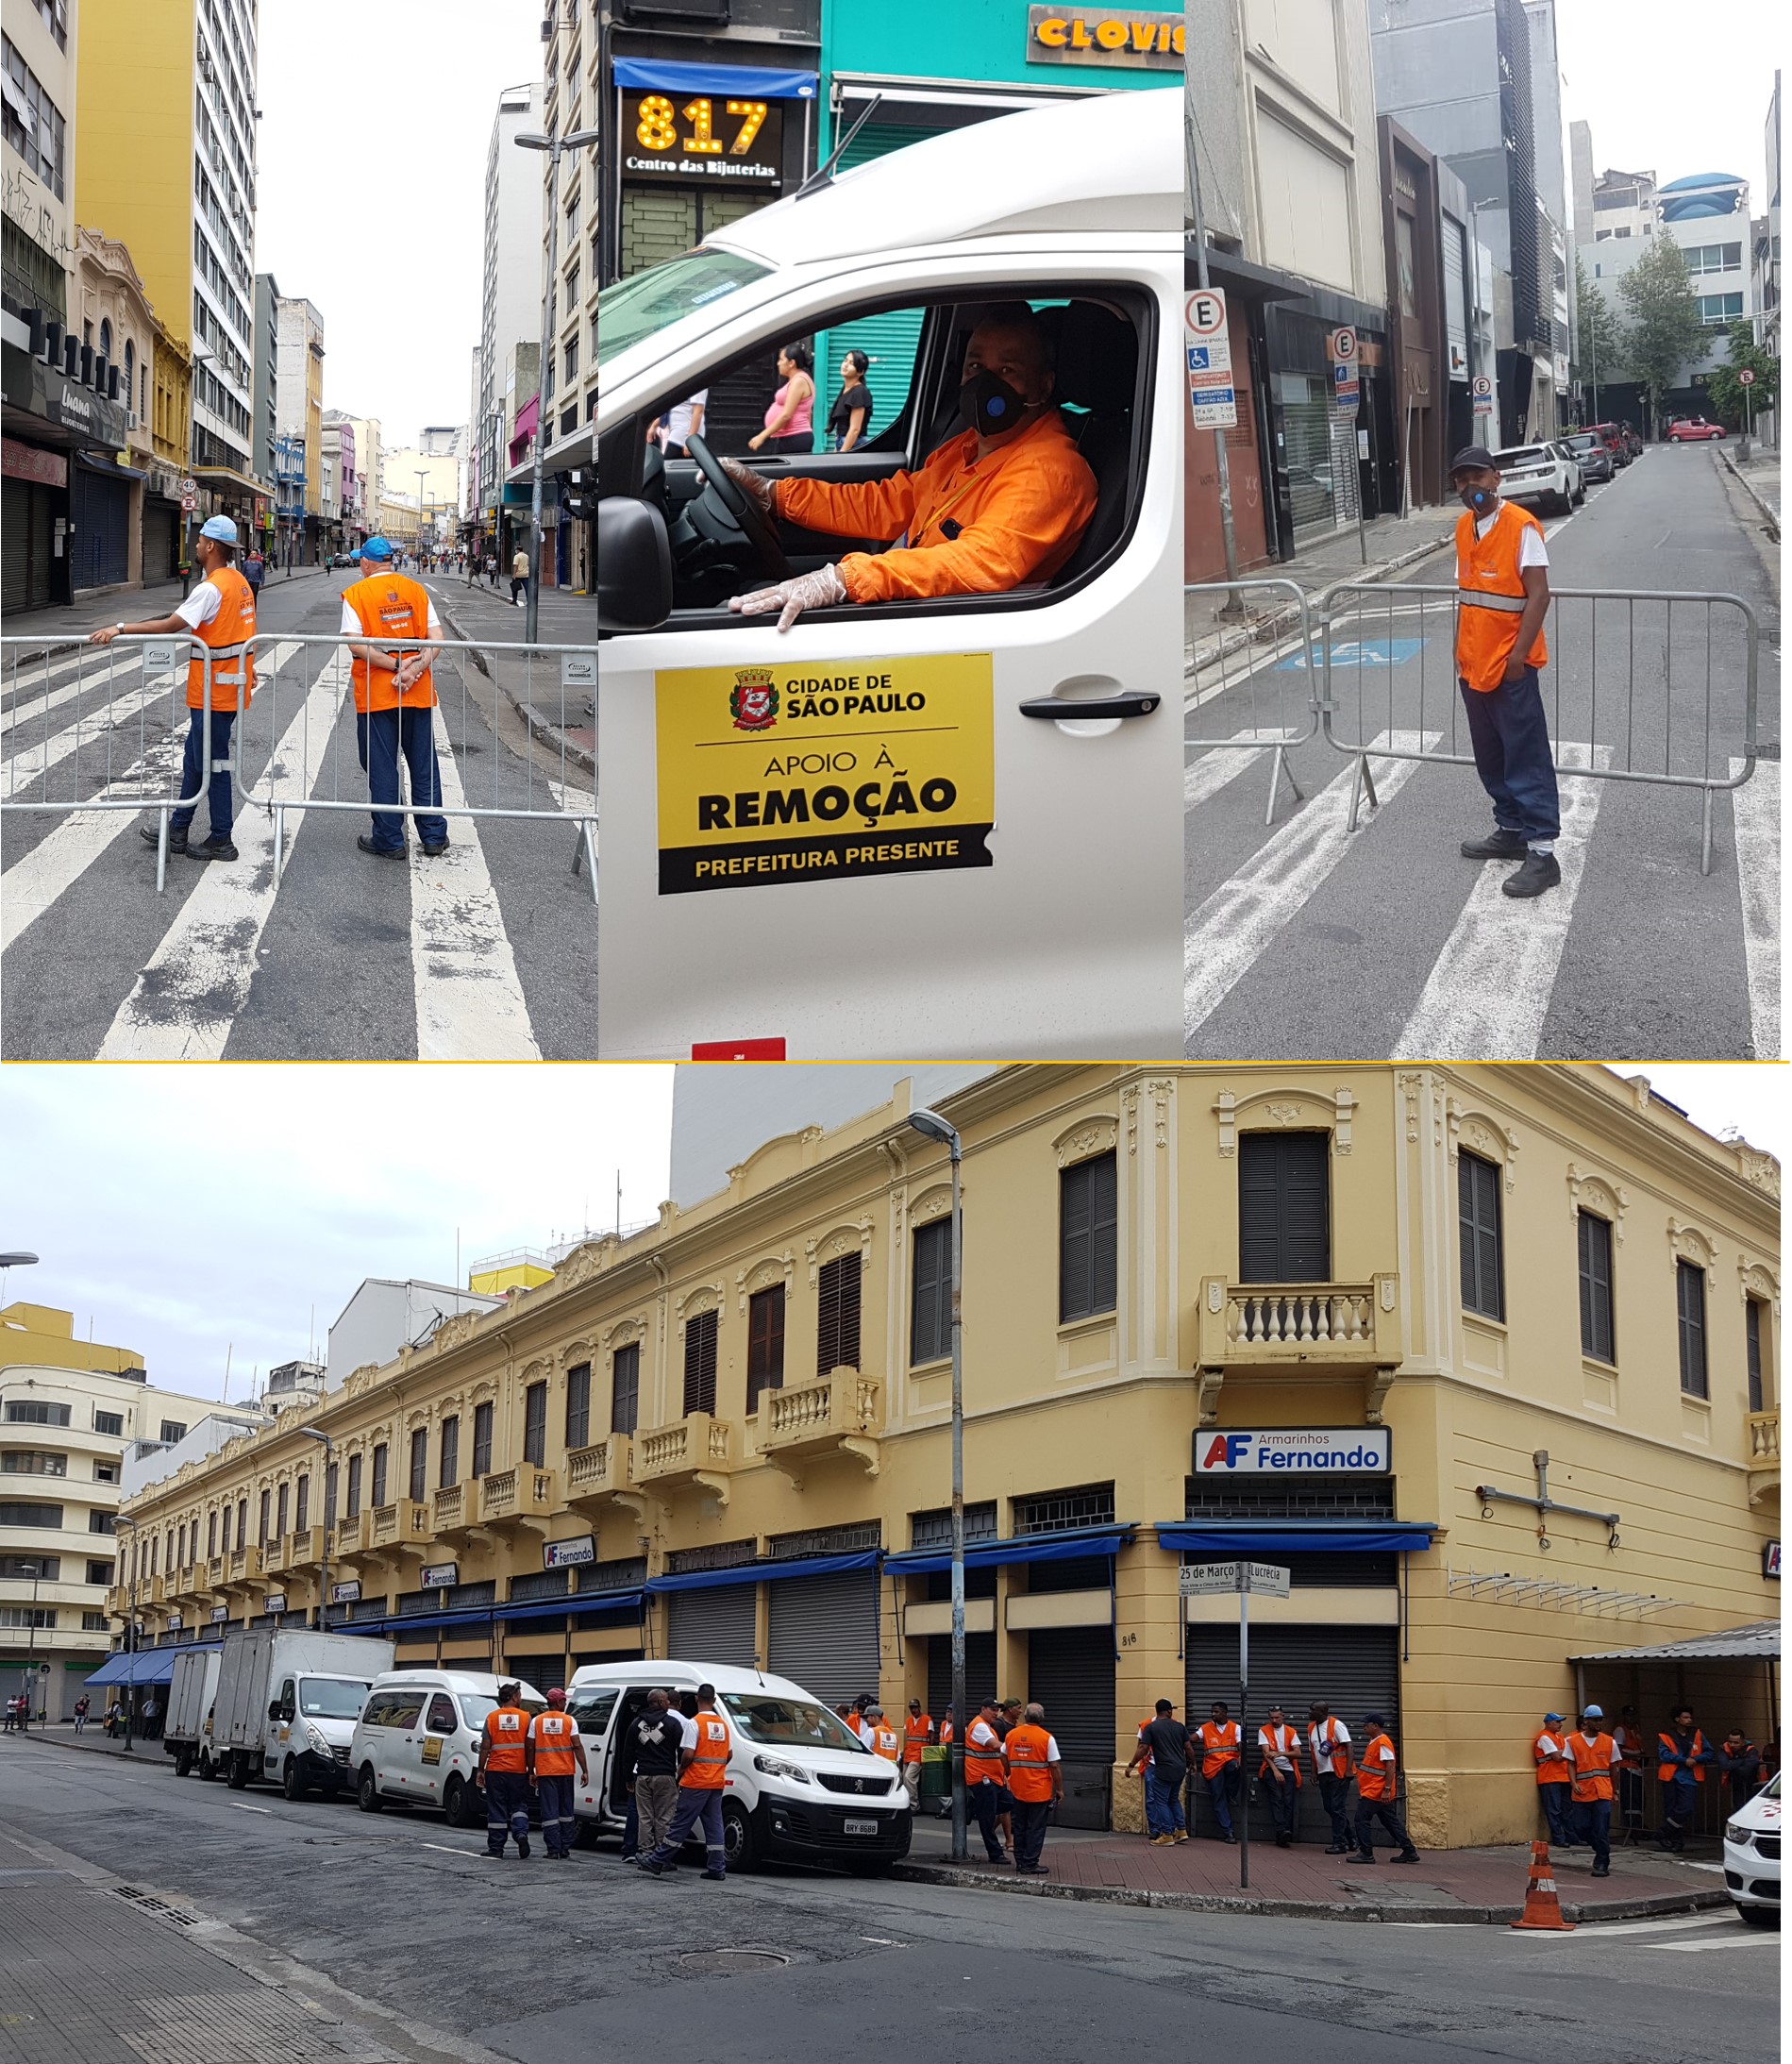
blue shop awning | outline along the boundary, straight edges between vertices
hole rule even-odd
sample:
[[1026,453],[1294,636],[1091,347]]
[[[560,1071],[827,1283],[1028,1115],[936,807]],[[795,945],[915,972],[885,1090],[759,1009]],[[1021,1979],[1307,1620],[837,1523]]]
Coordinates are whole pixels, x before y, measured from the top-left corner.
[[[1135,1522],[970,1543],[965,1550],[965,1567],[978,1569],[1020,1564],[1113,1556],[1134,1536]],[[951,1569],[950,1550],[930,1547],[887,1556],[884,1569],[893,1576],[930,1574]]]
[[685,1572],[648,1579],[645,1587],[648,1592],[671,1592],[791,1578],[812,1577],[875,1569],[879,1560],[879,1551],[869,1550],[857,1552],[741,1565],[720,1569]]
[[1160,1546],[1178,1552],[1216,1557],[1259,1556],[1265,1553],[1327,1552],[1380,1552],[1430,1550],[1435,1522],[1315,1521],[1304,1524],[1282,1519],[1160,1523],[1156,1529]]
[[605,1612],[625,1612],[639,1617],[645,1607],[645,1594],[644,1588],[637,1587],[617,1591],[598,1591],[573,1594],[566,1603],[566,1610],[576,1616]]
[[813,71],[619,57],[613,59],[614,81],[619,88],[677,93],[725,94],[732,97],[816,99],[819,76]]
[[85,1680],[86,1687],[92,1688],[121,1685],[129,1681],[130,1667],[135,1658],[132,1654],[120,1651],[109,1655],[103,1664],[90,1673]]

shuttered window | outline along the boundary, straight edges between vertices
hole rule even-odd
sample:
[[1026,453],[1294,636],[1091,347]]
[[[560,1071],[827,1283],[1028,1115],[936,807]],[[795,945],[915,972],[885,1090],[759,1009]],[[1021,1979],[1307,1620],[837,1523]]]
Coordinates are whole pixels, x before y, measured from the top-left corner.
[[1114,1310],[1116,1300],[1117,1272],[1117,1170],[1115,1154],[1112,1151],[1062,1170],[1060,1189],[1060,1322]]
[[1459,1155],[1459,1208],[1463,1308],[1499,1319],[1503,1319],[1503,1271],[1499,1166],[1465,1150]]
[[[207,1553],[208,1559],[217,1553],[218,1513],[214,1510],[208,1515],[207,1531]],[[285,1531],[286,1491],[283,1485],[280,1490],[280,1514],[281,1523],[279,1531],[283,1535]]]
[[946,1357],[950,1352],[950,1259],[952,1222],[948,1217],[920,1227],[913,1234],[910,1360],[913,1366]]
[[1683,1393],[1703,1399],[1709,1396],[1706,1345],[1705,1274],[1701,1266],[1681,1259],[1676,1266],[1681,1386]]
[[526,1464],[541,1468],[544,1464],[547,1385],[544,1380],[527,1386],[525,1400],[524,1458]]
[[[245,1497],[238,1501],[237,1513],[237,1545],[240,1550],[246,1548],[248,1525],[248,1501]],[[334,1502],[334,1488],[332,1484],[331,1495],[332,1506]],[[334,1517],[333,1509],[330,1516],[332,1520]]]
[[636,1343],[618,1348],[612,1359],[612,1400],[611,1431],[632,1435],[638,1421],[640,1346]]
[[781,1388],[784,1366],[785,1290],[781,1284],[753,1294],[748,1305],[748,1342],[746,1385],[746,1409],[750,1413],[756,1410],[762,1390]]
[[[376,1510],[387,1504],[389,1445],[381,1441],[373,1449],[372,1485],[371,1502]],[[282,1521],[284,1514],[282,1505]]]
[[[427,1497],[427,1429],[419,1428],[412,1431],[410,1437],[410,1496],[413,1502],[421,1502]],[[299,1523],[303,1527],[304,1522],[302,1517]]]
[[1329,1134],[1321,1132],[1289,1133],[1247,1132],[1239,1139],[1240,1280],[1245,1283],[1307,1283],[1331,1281],[1329,1190]]
[[491,1474],[494,1411],[494,1404],[488,1401],[476,1406],[474,1418],[472,1472],[477,1479]]
[[817,1375],[825,1375],[836,1367],[860,1368],[862,1256],[856,1252],[829,1261],[820,1270],[818,1291]]
[[[325,1497],[324,1524],[327,1527],[335,1526],[339,1517],[338,1504],[340,1465],[332,1461],[327,1463],[325,1476]],[[246,1510],[239,1509],[239,1547],[246,1544]]]
[[589,1364],[580,1364],[570,1368],[567,1373],[565,1445],[569,1452],[586,1445],[589,1440],[590,1416],[590,1385],[591,1372]]
[[451,1487],[459,1483],[459,1438],[460,1421],[458,1414],[443,1418],[440,1435],[440,1462],[439,1487]]
[[714,1309],[691,1317],[685,1327],[682,1412],[686,1415],[699,1412],[712,1415],[715,1411],[718,1323],[720,1316]]
[[[276,1538],[284,1538],[288,1531],[290,1490],[289,1485],[283,1481],[276,1488]],[[216,1514],[210,1516],[208,1528],[208,1555],[215,1553]]]
[[1749,1409],[1752,1414],[1764,1411],[1763,1350],[1763,1306],[1761,1300],[1752,1298],[1746,1300],[1745,1320]]
[[[260,1495],[258,1519],[259,1525],[258,1545],[263,1548],[267,1546],[270,1535],[272,1492],[264,1488]],[[349,1517],[354,1517],[358,1504],[360,1462],[358,1457],[350,1465],[351,1502]],[[197,1530],[194,1528],[195,1552]]]
[[[310,1478],[308,1473],[299,1475],[296,1484],[296,1504],[295,1530],[301,1534],[309,1530],[309,1508]],[[227,1551],[229,1519],[227,1507],[224,1517],[225,1546]]]
[[1582,1343],[1583,1355],[1610,1364],[1615,1362],[1614,1320],[1612,1277],[1612,1228],[1610,1222],[1596,1215],[1583,1211],[1578,1214],[1579,1268]]

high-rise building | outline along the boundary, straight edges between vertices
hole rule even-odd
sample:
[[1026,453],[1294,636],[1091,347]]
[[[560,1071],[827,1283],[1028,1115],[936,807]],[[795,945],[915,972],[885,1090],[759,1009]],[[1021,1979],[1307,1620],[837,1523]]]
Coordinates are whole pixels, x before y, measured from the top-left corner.
[[[302,492],[297,498],[301,563],[317,559],[321,516],[322,451],[322,389],[325,328],[321,313],[307,298],[282,297],[276,302],[276,327],[278,342],[278,387],[276,419],[280,437],[288,443],[288,478],[295,461],[302,475]],[[283,478],[282,516],[288,512]]]
[[1765,213],[1757,225],[1754,294],[1757,343],[1778,357],[1780,346],[1781,309],[1781,73],[1776,69],[1765,126]]
[[498,420],[503,399],[500,384],[509,355],[522,340],[540,338],[543,161],[541,155],[515,147],[514,136],[540,127],[540,86],[532,83],[503,90],[493,124],[486,168],[483,272],[477,400],[472,428],[478,474],[482,532],[488,542],[496,540],[506,467],[505,425]]
[[252,460],[258,476],[272,483],[276,478],[276,444],[279,428],[277,412],[278,378],[278,346],[277,306],[280,296],[276,279],[271,273],[257,273],[254,284],[254,334],[252,396]]
[[257,0],[170,0],[147,9],[137,0],[82,0],[78,65],[82,143],[75,160],[75,212],[128,244],[151,301],[178,340],[192,344],[191,473],[197,485],[198,517],[220,512],[260,529],[272,486],[257,473],[254,417],[254,225],[256,203]]

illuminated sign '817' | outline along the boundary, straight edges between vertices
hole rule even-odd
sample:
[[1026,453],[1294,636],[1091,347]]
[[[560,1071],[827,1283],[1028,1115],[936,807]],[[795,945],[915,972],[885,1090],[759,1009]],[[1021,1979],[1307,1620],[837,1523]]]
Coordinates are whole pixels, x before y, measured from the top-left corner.
[[[695,155],[747,155],[769,112],[764,101],[729,100],[725,103],[727,115],[744,118],[730,144],[727,145],[712,131],[712,100],[698,96],[678,111],[672,100],[660,93],[644,94],[639,104],[635,134],[641,147],[657,152],[681,151]],[[678,116],[680,112],[692,131],[680,141]]]

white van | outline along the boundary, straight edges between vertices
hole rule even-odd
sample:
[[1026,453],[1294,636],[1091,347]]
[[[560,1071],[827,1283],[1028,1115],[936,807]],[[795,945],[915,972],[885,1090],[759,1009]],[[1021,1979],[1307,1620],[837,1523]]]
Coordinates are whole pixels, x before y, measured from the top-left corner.
[[1724,1826],[1723,1855],[1726,1885],[1741,1918],[1752,1926],[1778,1928],[1781,1915],[1781,1838],[1782,1829],[1781,1773],[1777,1770],[1765,1787],[1743,1805]]
[[897,1766],[870,1753],[828,1706],[791,1680],[739,1667],[673,1659],[592,1664],[575,1670],[567,1701],[586,1743],[590,1781],[576,1787],[576,1810],[584,1837],[623,1828],[628,1803],[622,1732],[643,1708],[652,1688],[692,1695],[702,1683],[713,1685],[733,1737],[722,1805],[729,1869],[748,1869],[764,1856],[840,1865],[867,1873],[882,1873],[909,1851],[913,1823]]
[[500,1683],[518,1683],[524,1707],[532,1714],[545,1709],[545,1700],[535,1687],[514,1677],[422,1667],[385,1671],[373,1682],[348,1748],[360,1809],[376,1814],[389,1801],[440,1808],[453,1826],[484,1825],[485,1805],[474,1777],[485,1717],[495,1707]]
[[[596,461],[603,895],[599,942],[599,1048],[604,1057],[689,1058],[699,1043],[765,1058],[1180,1054],[1181,840],[1182,96],[1164,90],[1114,92],[984,121],[903,148],[730,223],[694,251],[606,288],[600,297],[596,418],[548,450],[549,468]],[[1018,301],[1033,309],[1052,344],[1058,413],[1097,482],[1095,515],[1055,575],[1008,592],[815,608],[781,633],[774,616],[730,613],[726,598],[890,541],[848,539],[767,521],[717,466],[700,479],[698,445],[772,478],[867,484],[916,467],[956,432],[965,344],[981,313]],[[782,344],[812,339],[818,427],[838,386],[846,349],[870,347],[868,440],[851,452],[750,452]],[[708,394],[705,436],[669,461],[646,437],[658,417],[700,391]]]

